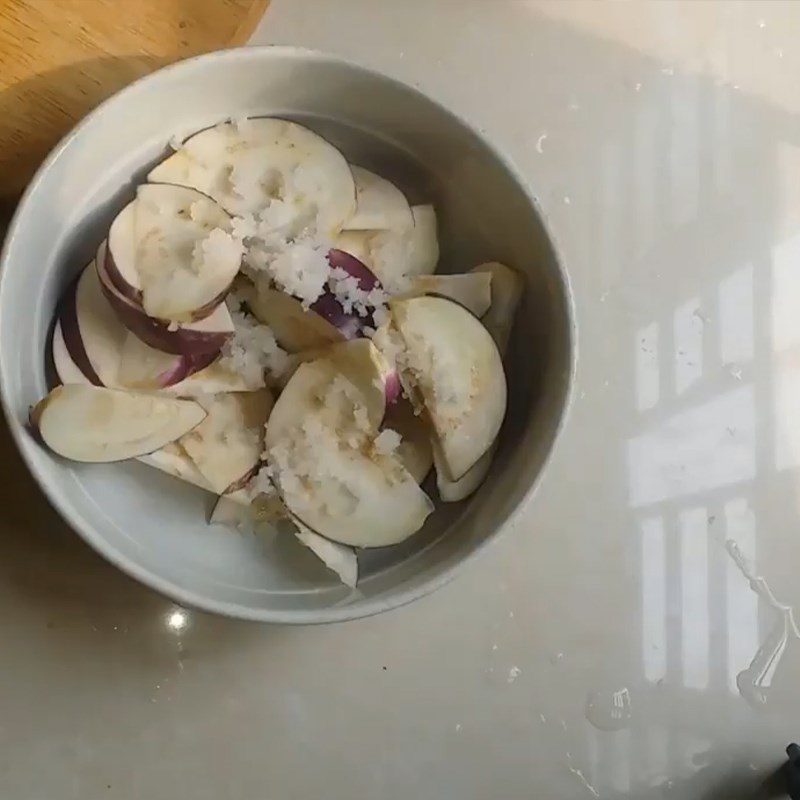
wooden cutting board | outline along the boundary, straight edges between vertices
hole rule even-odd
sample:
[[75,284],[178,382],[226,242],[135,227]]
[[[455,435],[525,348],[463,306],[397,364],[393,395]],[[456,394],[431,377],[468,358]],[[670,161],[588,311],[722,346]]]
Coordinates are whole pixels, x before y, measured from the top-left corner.
[[269,0],[0,0],[0,206],[11,206],[45,155],[73,124],[104,99],[133,80],[168,63],[200,53],[245,43],[266,9]]

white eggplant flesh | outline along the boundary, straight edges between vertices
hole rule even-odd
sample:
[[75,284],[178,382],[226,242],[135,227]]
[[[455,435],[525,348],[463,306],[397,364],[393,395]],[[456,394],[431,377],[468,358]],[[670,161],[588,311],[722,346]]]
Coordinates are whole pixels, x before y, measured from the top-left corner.
[[355,184],[350,167],[340,152],[319,135],[298,123],[276,118],[254,118],[222,123],[189,137],[177,151],[149,173],[148,180],[190,186],[212,197],[233,215],[263,214],[279,216],[283,224],[298,231],[313,223],[322,235],[335,235],[352,216],[356,206]]
[[214,489],[199,471],[194,463],[182,447],[179,442],[173,442],[149,454],[137,457],[139,461],[164,473],[212,493]]
[[347,331],[338,328],[314,310],[304,308],[299,300],[279,290],[266,288],[260,288],[251,293],[248,299],[249,308],[259,322],[271,328],[279,345],[289,353],[296,353],[343,341],[348,337]]
[[314,532],[339,543],[357,547],[382,547],[403,541],[419,529],[432,509],[431,501],[396,457],[377,453],[370,445],[377,432],[371,423],[363,400],[352,384],[321,360],[300,365],[278,400],[267,424],[265,447],[276,485],[287,508]]
[[506,380],[500,355],[492,337],[478,319],[458,304],[443,298],[427,296],[394,301],[390,305],[396,325],[405,343],[404,369],[420,395],[440,446],[448,476],[452,481],[461,478],[491,446],[498,433],[505,415],[507,396]]
[[58,386],[34,408],[30,420],[46,445],[55,452],[71,460],[98,463],[120,461],[151,453],[180,438],[199,425],[206,416],[205,410],[195,402],[162,397],[157,395],[132,393],[105,388],[78,384]]
[[[522,295],[524,284],[522,277],[518,272],[498,262],[491,262],[474,267],[472,273],[488,273],[492,275],[492,305],[482,320],[497,344],[501,357],[505,358],[507,346],[517,309]],[[481,486],[489,472],[497,445],[496,441],[492,446],[460,480],[454,482],[448,479],[442,457],[435,443],[433,449],[438,493],[443,502],[458,502],[467,498]]]
[[354,548],[334,542],[316,533],[295,518],[294,523],[297,527],[296,538],[319,558],[327,568],[334,572],[344,585],[354,589],[358,580],[358,560]]
[[264,427],[273,405],[272,395],[266,388],[256,392],[232,393],[198,398],[197,402],[205,408],[207,415],[203,421],[186,436],[179,442],[216,494],[223,494],[241,488],[257,470],[263,449]]
[[410,401],[405,398],[400,398],[397,403],[389,407],[385,421],[385,427],[394,431],[401,436],[401,441],[395,453],[405,468],[414,478],[418,484],[422,484],[433,466],[433,457],[430,426],[423,414],[416,414]]
[[231,235],[231,219],[222,207],[206,195],[186,187],[162,184],[143,184],[137,191],[135,214],[135,262],[141,284],[141,303],[146,314],[157,319],[179,322],[191,322],[210,315],[224,298],[240,268],[243,252],[243,244]]
[[515,270],[499,262],[487,262],[474,268],[470,274],[491,274],[491,304],[485,315],[482,315],[482,322],[493,337],[502,356],[505,357],[508,343],[516,314],[524,289],[524,281],[521,274]]
[[410,288],[403,296],[437,295],[456,302],[478,318],[482,318],[489,309],[492,303],[492,274],[487,272],[473,272],[473,273],[442,275],[420,275],[410,279]]
[[409,230],[414,224],[414,218],[408,202],[402,191],[386,179],[370,171],[358,166],[351,166],[356,192],[356,211],[344,226],[344,230],[392,230],[400,232]]
[[436,213],[432,205],[412,206],[414,225],[406,230],[365,231],[347,230],[338,235],[334,241],[335,247],[356,257],[376,275],[386,289],[393,293],[404,290],[409,278],[420,275],[429,275],[435,273],[439,258],[439,250]]

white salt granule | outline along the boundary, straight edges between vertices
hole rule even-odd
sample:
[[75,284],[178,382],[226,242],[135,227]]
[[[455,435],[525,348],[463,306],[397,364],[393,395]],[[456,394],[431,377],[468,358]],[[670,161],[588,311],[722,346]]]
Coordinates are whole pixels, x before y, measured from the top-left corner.
[[306,306],[317,300],[322,293],[328,278],[330,269],[325,251],[309,242],[298,242],[292,247],[287,249],[268,264],[267,270],[280,289],[296,297]]
[[401,443],[401,436],[394,430],[386,428],[374,439],[373,446],[375,451],[382,455],[390,455],[394,453]]
[[251,317],[237,310],[239,300],[234,296],[229,304],[230,312],[234,325],[234,335],[223,345],[220,365],[240,375],[250,387],[263,386],[265,370],[272,377],[278,377],[288,365],[288,354],[280,348],[270,328],[260,324]]
[[248,215],[236,216],[233,217],[231,223],[232,234],[237,238],[242,240],[255,237],[258,231],[258,222],[253,214],[246,214]]
[[[375,307],[372,315],[375,325],[379,328],[388,323],[390,316],[388,309],[385,305]],[[364,332],[368,329],[364,328]]]
[[192,254],[191,267],[195,274],[218,269],[228,271],[240,265],[244,249],[242,243],[230,234],[219,228],[215,228],[204,238],[195,243]]
[[509,684],[514,682],[518,678],[522,671],[518,666],[512,666],[509,671],[507,681]]

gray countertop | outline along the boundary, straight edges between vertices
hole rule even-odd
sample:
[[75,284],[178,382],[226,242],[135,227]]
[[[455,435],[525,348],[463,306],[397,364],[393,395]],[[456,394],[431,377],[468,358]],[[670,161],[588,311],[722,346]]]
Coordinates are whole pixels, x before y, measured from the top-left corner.
[[683,3],[646,4],[544,3],[519,0],[274,0],[253,41],[300,44],[332,51],[415,84],[469,119],[515,160],[538,197],[573,283],[580,328],[576,403],[545,480],[520,521],[448,586],[412,605],[374,618],[333,626],[293,629],[238,623],[181,609],[135,584],[91,552],[50,510],[2,432],[0,446],[5,466],[0,524],[0,795],[9,800],[108,798],[332,798],[521,800],[527,798],[751,797],[781,761],[783,746],[799,735],[797,673],[800,649],[792,608],[799,595],[800,427],[800,101],[796,88],[800,10],[795,4]]

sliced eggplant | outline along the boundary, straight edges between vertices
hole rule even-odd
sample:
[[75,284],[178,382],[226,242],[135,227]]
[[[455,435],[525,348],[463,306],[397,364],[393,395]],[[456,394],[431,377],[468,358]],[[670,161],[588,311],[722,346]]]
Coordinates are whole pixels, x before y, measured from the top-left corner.
[[117,377],[117,383],[120,387],[141,390],[158,390],[179,384],[191,375],[208,367],[216,358],[216,354],[203,354],[196,356],[187,356],[168,354],[150,347],[143,342],[133,333],[129,332],[122,346]]
[[344,340],[349,340],[358,336],[363,326],[362,322],[356,314],[346,312],[341,302],[330,291],[326,290],[310,305],[310,310],[336,329]]
[[372,436],[376,434],[384,418],[386,409],[386,381],[393,374],[387,361],[369,340],[362,339],[326,348],[315,358],[298,365],[282,392],[271,413],[267,428],[267,444],[276,441],[305,414],[320,414],[331,428],[342,430],[355,422],[360,423],[363,436]]
[[482,322],[493,337],[502,356],[505,357],[505,353],[517,310],[524,288],[524,282],[520,273],[513,269],[499,262],[487,262],[476,267],[472,270],[472,274],[491,274],[491,305],[484,317]]
[[117,380],[121,351],[127,332],[104,297],[96,271],[91,264],[83,272],[77,282],[73,300],[66,296],[60,320],[66,346],[72,359],[92,384],[113,387],[117,385]]
[[108,234],[108,245],[104,250],[104,258],[102,262],[114,287],[124,296],[133,302],[140,305],[142,300],[142,286],[136,263],[136,209],[137,201],[133,200],[125,206],[113,221]]
[[91,385],[91,382],[75,363],[70,354],[65,343],[60,322],[57,322],[55,326],[51,345],[53,362],[59,381],[63,384],[70,384],[74,383]]
[[432,444],[434,463],[436,470],[437,489],[441,500],[445,502],[458,502],[468,497],[478,489],[488,474],[496,449],[497,442],[493,443],[489,450],[457,481],[449,481],[443,458],[435,440]]
[[368,339],[360,339],[332,346],[327,349],[324,358],[336,372],[342,375],[359,390],[364,402],[371,425],[377,430],[384,418],[390,399],[396,399],[396,375],[388,362],[376,347]]
[[410,280],[410,289],[403,296],[437,295],[459,303],[477,317],[482,318],[489,308],[492,302],[492,275],[488,272],[474,272],[463,274],[441,275],[419,275]]
[[[216,391],[239,391],[256,387],[246,385],[236,376],[232,376],[218,368],[207,374],[206,369],[216,359],[216,354],[190,349],[186,355],[172,355],[150,347],[120,322],[102,290],[98,272],[90,265],[81,275],[76,286],[69,290],[64,299],[58,327],[63,336],[64,346],[73,363],[91,384],[117,388],[156,389],[181,384],[177,393],[196,394],[212,389]],[[188,386],[183,385],[188,377],[196,374],[198,379]]]
[[490,447],[498,433],[505,414],[507,389],[501,358],[493,339],[480,321],[457,303],[438,297],[419,297],[391,302],[394,320],[407,348],[403,368],[421,396],[441,449],[449,480],[460,479]]
[[207,491],[213,492],[213,488],[203,476],[178,442],[173,442],[149,454],[137,457],[139,461],[160,471],[196,486]]
[[355,550],[351,547],[334,542],[314,532],[297,519],[293,521],[297,527],[296,538],[322,561],[327,568],[334,572],[345,585],[351,588],[355,588],[358,578],[358,560]]
[[[523,280],[518,272],[498,262],[490,262],[474,268],[473,273],[484,272],[492,274],[492,305],[482,321],[493,337],[503,358],[504,357],[517,308],[523,291]],[[474,493],[484,481],[492,462],[497,444],[496,440],[491,447],[461,479],[452,482],[448,479],[442,456],[435,442],[433,448],[438,490],[441,499],[446,502],[459,502]]]
[[197,402],[205,408],[207,415],[201,423],[179,442],[201,473],[218,495],[241,489],[257,469],[263,449],[264,427],[273,405],[272,395],[266,388],[256,392],[234,393],[198,398]]
[[[299,365],[278,398],[267,423],[265,443],[266,448],[280,441],[303,417],[323,413],[327,415],[327,422],[332,428],[341,422],[340,416],[345,415],[349,409],[331,404],[326,408],[326,394],[330,389],[337,374],[335,368],[327,361],[322,358]],[[352,405],[360,404],[364,411],[364,418],[367,424],[364,434],[377,430],[377,426],[370,425],[367,409],[367,402],[357,387],[353,387]]]
[[411,474],[418,484],[422,484],[433,466],[433,457],[430,426],[421,414],[415,414],[413,406],[407,398],[402,398],[388,409],[384,424],[385,427],[395,431],[401,436],[401,441],[395,453],[407,471]]
[[102,292],[123,325],[151,347],[171,354],[192,356],[217,352],[233,334],[234,328],[230,313],[225,303],[218,304],[212,313],[202,319],[186,323],[167,322],[148,316],[140,304],[122,294],[111,279],[108,267],[109,263],[107,243],[103,241],[99,247],[96,262]]
[[175,396],[192,398],[201,396],[225,393],[250,392],[264,387],[263,375],[261,380],[256,383],[246,380],[240,373],[227,369],[217,360],[205,368],[190,375],[179,383],[163,388],[164,392]]
[[431,501],[396,457],[363,451],[359,446],[350,446],[349,433],[327,427],[318,413],[298,420],[279,441],[267,447],[267,453],[281,497],[291,512],[313,531],[341,544],[367,548],[388,546],[403,541],[420,529],[433,509]]
[[374,231],[354,230],[344,230],[335,237],[335,249],[350,255],[368,267],[372,271],[372,266],[371,243],[376,234]]
[[135,209],[135,262],[141,285],[143,309],[149,317],[180,322],[190,322],[208,316],[223,299],[240,268],[243,250],[242,243],[232,236],[230,218],[220,205],[209,197],[191,188],[162,184],[145,184],[138,188]]
[[[288,352],[295,353],[321,347],[350,338],[354,338],[356,332],[344,326],[340,328],[330,322],[316,311],[305,309],[300,301],[278,290],[260,287],[247,300],[253,314],[261,323],[268,326],[273,332],[279,345]],[[340,317],[338,321],[345,322],[344,317]],[[343,315],[343,311],[339,305],[339,312]],[[331,317],[335,309],[331,309]]]
[[356,278],[358,282],[358,288],[367,292],[380,287],[380,282],[378,278],[365,264],[352,254],[345,251],[334,248],[329,251],[327,255],[329,266],[333,269],[340,269],[347,273],[348,276]]
[[410,276],[415,275],[434,274],[439,261],[438,228],[435,210],[432,205],[418,205],[411,208],[414,221],[414,227],[408,231],[407,246],[408,253],[405,274]]
[[236,215],[257,214],[277,203],[287,212],[289,227],[297,229],[315,221],[318,233],[334,236],[355,211],[355,186],[350,168],[342,154],[321,137],[297,123],[273,118],[257,118],[236,123],[226,122],[196,134],[185,141],[178,151],[151,171],[147,180],[190,186],[212,197],[231,213]]
[[315,532],[340,543],[361,547],[380,547],[402,541],[421,527],[432,508],[431,502],[396,457],[379,454],[369,445],[377,432],[362,394],[326,360],[301,364],[279,398],[267,423],[265,449],[280,494],[290,511]]
[[365,264],[379,279],[389,292],[405,291],[408,278],[418,275],[434,274],[439,258],[436,214],[432,205],[411,207],[415,225],[404,231],[343,231],[335,240],[336,248],[351,254]]
[[344,226],[344,230],[392,230],[400,232],[407,230],[414,225],[414,219],[408,202],[403,194],[394,184],[378,175],[358,166],[350,166],[355,183],[356,199],[356,211]]
[[[354,367],[356,375],[349,375],[348,379],[355,383],[359,382],[358,374],[364,374],[365,367],[371,364],[374,369],[369,369],[369,374],[373,375],[372,382],[374,387],[379,389],[375,382],[376,374],[383,385],[384,403],[387,408],[399,400],[402,390],[398,374],[394,368],[377,348],[365,348],[364,344],[370,344],[369,340],[357,339],[350,342],[343,342],[326,347],[303,351],[292,355],[278,380],[278,387],[284,388],[300,365],[312,361],[329,358],[336,360],[337,353],[344,355],[348,352],[352,355],[359,354]],[[367,350],[368,358],[362,360],[360,356],[364,354],[358,351]],[[377,399],[374,407],[377,408]],[[346,370],[346,366],[340,368]]]
[[140,456],[153,452],[182,437],[202,422],[206,415],[205,409],[193,401],[172,399],[150,394],[130,393],[107,388],[76,384],[57,387],[35,407],[31,415],[31,421],[45,443],[53,451],[69,459],[85,462],[112,462]]

